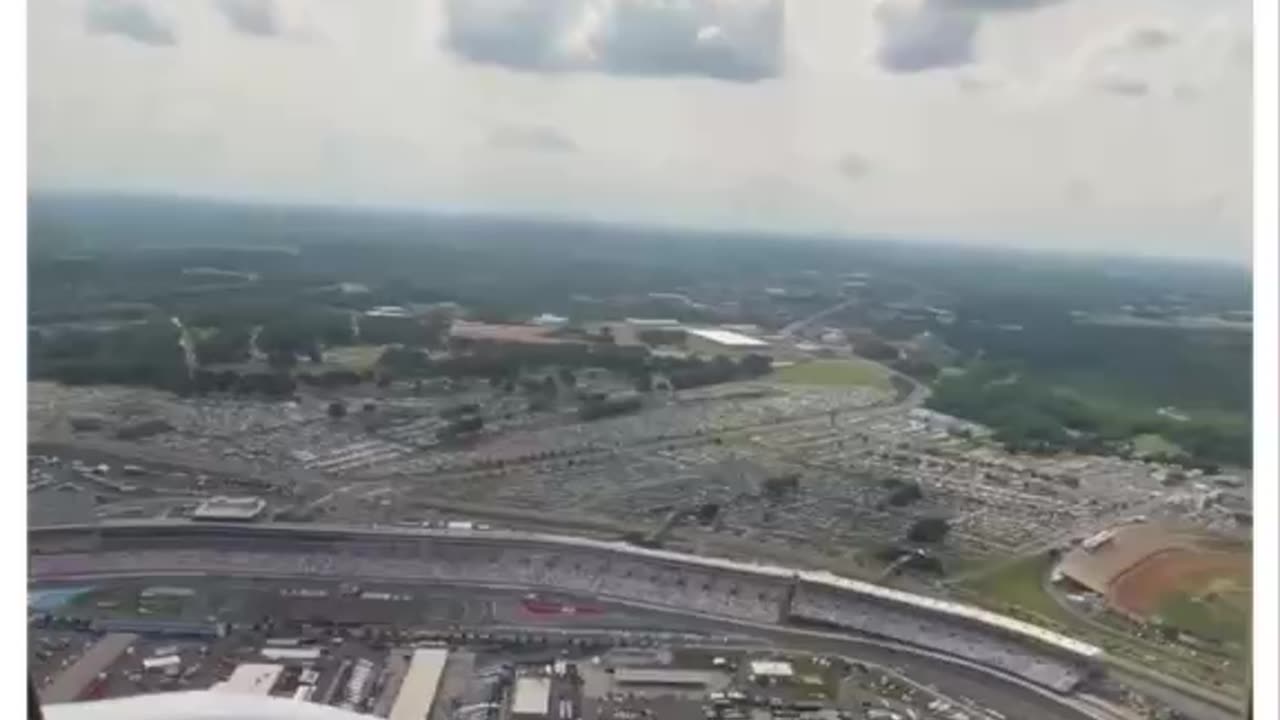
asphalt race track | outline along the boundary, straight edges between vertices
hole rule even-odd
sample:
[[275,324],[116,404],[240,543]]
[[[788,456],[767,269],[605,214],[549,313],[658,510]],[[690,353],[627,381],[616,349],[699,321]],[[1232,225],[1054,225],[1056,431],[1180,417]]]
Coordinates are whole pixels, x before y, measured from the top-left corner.
[[[863,661],[896,668],[918,683],[934,686],[939,692],[954,697],[969,698],[1013,718],[1035,718],[1039,720],[1076,720],[1098,716],[1061,703],[1020,682],[979,669],[868,638],[788,627],[747,624],[737,621],[690,615],[673,610],[637,607],[582,598],[603,608],[598,615],[546,616],[526,612],[521,604],[522,589],[411,584],[391,579],[377,585],[379,591],[412,591],[412,615],[402,619],[440,627],[519,627],[534,631],[555,628],[692,632],[714,637],[749,637],[764,644],[809,652],[836,654]],[[261,589],[294,586],[336,586],[336,580],[318,582],[313,578],[276,578],[200,575],[183,578],[190,584]],[[105,586],[122,582],[138,582],[140,578],[82,577],[78,583]],[[279,612],[279,607],[257,603],[243,609],[251,614]],[[315,613],[345,612],[341,605],[314,606]],[[33,578],[43,585],[58,578]],[[299,598],[286,598],[296,611]],[[148,585],[162,580],[148,573]]]

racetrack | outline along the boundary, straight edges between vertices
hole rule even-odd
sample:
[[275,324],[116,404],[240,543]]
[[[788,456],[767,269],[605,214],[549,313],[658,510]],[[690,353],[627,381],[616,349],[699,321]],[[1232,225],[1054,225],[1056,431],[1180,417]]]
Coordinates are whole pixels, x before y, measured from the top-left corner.
[[[420,537],[411,545],[406,538],[382,538],[381,545],[364,536],[359,545],[292,540],[289,536],[261,536],[262,526],[240,528],[249,535],[239,540],[233,527],[210,533],[208,526],[193,526],[188,534],[176,527],[169,537],[139,530],[98,540],[106,546],[56,549],[34,541],[31,569],[33,580],[75,580],[200,574],[220,578],[294,579],[300,584],[351,580],[416,588],[415,595],[431,599],[441,613],[412,612],[395,620],[407,626],[470,626],[478,629],[494,624],[532,628],[612,626],[622,617],[628,627],[692,630],[723,635],[748,635],[803,650],[860,657],[877,664],[903,667],[908,675],[951,696],[970,697],[1011,717],[1064,718],[1106,717],[1077,707],[1074,700],[1001,670],[922,647],[847,631],[821,631],[780,624],[776,603],[790,579],[784,576],[752,578],[728,568],[713,571],[670,564],[640,564],[638,560],[610,554],[612,584],[600,584],[590,556],[563,549],[551,555],[493,535],[465,542]],[[529,591],[552,592],[603,608],[607,620],[586,615],[538,616],[523,612],[452,612],[441,597],[521,593]],[[299,611],[298,598],[290,598],[290,612],[303,618],[332,616],[359,623],[359,612],[334,598]],[[283,606],[255,609],[255,613],[276,615]],[[571,592],[558,581],[577,582],[588,582]],[[664,583],[681,582],[679,591],[671,583],[655,593],[660,574]],[[524,553],[533,553],[536,565],[531,571]],[[443,577],[428,577],[422,573],[443,572]]]
[[[554,593],[625,612],[608,611],[608,626],[625,617],[631,627],[643,627],[655,616],[662,618],[657,628],[711,628],[778,638],[778,642],[831,643],[888,654],[900,664],[938,677],[971,675],[982,680],[956,692],[995,692],[992,707],[1019,708],[1008,716],[1045,716],[1046,707],[1057,707],[1061,717],[1106,717],[1046,688],[1045,665],[1053,671],[1055,652],[1028,637],[1019,639],[982,624],[1004,619],[967,618],[930,600],[804,572],[571,537],[508,531],[449,532],[381,526],[338,526],[261,523],[250,525],[146,521],[32,529],[30,571],[36,580],[158,576],[180,574],[226,577],[293,578],[311,583],[355,580],[424,588],[464,588],[467,595],[534,591]],[[809,610],[839,611],[846,620],[833,619],[842,630],[823,632],[801,629],[790,623],[791,594],[808,595]],[[545,628],[570,623],[587,628],[586,616],[561,618],[510,612],[485,616],[484,623]],[[435,624],[448,618],[406,618],[406,622]]]
[[[426,611],[436,618],[435,626],[463,629],[505,631],[523,628],[534,633],[554,630],[656,632],[664,631],[695,632],[710,637],[749,637],[768,645],[808,652],[840,655],[899,670],[918,683],[934,687],[939,693],[958,698],[970,698],[1011,718],[1036,718],[1040,720],[1102,720],[1108,716],[1078,705],[1071,700],[1018,679],[945,656],[878,639],[828,631],[730,620],[698,613],[655,607],[616,598],[591,600],[605,610],[600,617],[552,616],[533,618],[517,611],[519,599],[529,588],[486,585],[469,586],[424,584],[412,585],[399,578],[385,578],[386,589],[413,588],[430,609],[456,608],[447,612]],[[317,585],[314,576],[265,578],[260,574],[205,575],[196,568],[188,568],[185,581],[218,586],[230,582],[261,586]],[[159,582],[158,578],[183,579],[179,573],[138,572],[135,578],[89,572],[35,580],[106,584],[113,582]],[[254,603],[250,612],[256,613],[264,608]],[[337,578],[327,583],[336,586]]]

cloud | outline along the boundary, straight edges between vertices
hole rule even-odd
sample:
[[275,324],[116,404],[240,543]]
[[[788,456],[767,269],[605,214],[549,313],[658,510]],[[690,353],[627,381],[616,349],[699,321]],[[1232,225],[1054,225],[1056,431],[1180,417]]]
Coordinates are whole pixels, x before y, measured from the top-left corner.
[[176,44],[176,36],[171,23],[165,19],[155,14],[145,5],[128,0],[91,0],[86,7],[85,23],[88,31],[95,34],[122,36],[141,44],[152,46],[171,46]]
[[857,153],[849,152],[842,156],[836,164],[841,175],[850,180],[859,180],[865,177],[871,171],[871,165],[865,157]]
[[872,19],[881,31],[875,57],[882,69],[898,73],[910,73],[968,65],[975,60],[975,43],[982,23],[987,15],[1030,11],[1059,3],[1063,0],[881,0],[872,8]]
[[277,8],[273,0],[215,0],[215,6],[234,29],[243,34],[261,37],[271,37],[279,35],[282,30]]
[[880,29],[880,43],[876,51],[877,63],[890,72],[909,73],[934,69],[967,65],[974,60],[974,42],[978,28],[979,15],[963,7],[947,3],[947,0],[883,0],[873,8],[873,19]]
[[1177,42],[1178,38],[1174,33],[1164,28],[1155,26],[1141,26],[1130,29],[1123,44],[1128,48],[1135,50],[1156,50],[1168,47]]
[[656,2],[652,0],[445,0],[446,20],[444,43],[449,50],[468,61],[533,72],[587,71],[636,76],[702,76],[731,81],[754,82],[780,74],[785,18],[782,0],[684,0],[680,2]]
[[1014,12],[1034,10],[1046,6],[1058,4],[1064,0],[948,0],[946,4],[955,7],[986,12]]
[[1094,85],[1099,90],[1115,95],[1126,97],[1141,97],[1147,95],[1150,90],[1149,83],[1140,79],[1113,73],[1101,75],[1095,80]]
[[579,147],[572,139],[554,128],[543,126],[509,126],[496,129],[489,135],[488,142],[491,147],[503,149],[557,153],[570,153],[579,151]]
[[1074,207],[1086,207],[1094,204],[1096,199],[1096,191],[1092,184],[1085,180],[1077,178],[1069,181],[1064,188],[1064,197],[1069,206]]

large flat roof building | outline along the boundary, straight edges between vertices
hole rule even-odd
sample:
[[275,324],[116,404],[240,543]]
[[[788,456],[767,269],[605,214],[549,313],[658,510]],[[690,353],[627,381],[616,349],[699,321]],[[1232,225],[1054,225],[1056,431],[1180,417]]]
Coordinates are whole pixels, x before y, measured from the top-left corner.
[[701,670],[688,670],[663,668],[619,667],[614,670],[614,681],[620,685],[686,687],[705,687],[714,683],[721,673]]
[[214,689],[220,692],[259,695],[269,695],[283,671],[283,666],[279,664],[255,663],[242,663],[236,667],[231,676],[225,681],[215,686]]
[[401,685],[389,715],[389,720],[423,720],[430,714],[449,654],[449,650],[445,648],[422,648],[414,651],[409,668]]
[[690,335],[718,345],[736,348],[761,348],[768,347],[768,343],[762,340],[745,335],[731,330],[719,329],[687,328],[686,332]]
[[686,338],[685,347],[692,352],[703,355],[730,355],[765,352],[771,347],[766,341],[737,332],[721,328],[685,328]]
[[523,676],[516,679],[511,707],[510,716],[515,720],[542,720],[550,715],[551,679],[546,677]]
[[251,496],[241,497],[235,497],[218,496],[209,499],[199,505],[192,513],[192,518],[198,520],[237,521],[250,521],[260,516],[265,509],[267,503],[260,498]]
[[576,341],[550,335],[555,327],[534,325],[505,325],[463,321],[456,321],[450,328],[450,338],[461,343],[482,344],[508,344],[549,345],[571,343]]

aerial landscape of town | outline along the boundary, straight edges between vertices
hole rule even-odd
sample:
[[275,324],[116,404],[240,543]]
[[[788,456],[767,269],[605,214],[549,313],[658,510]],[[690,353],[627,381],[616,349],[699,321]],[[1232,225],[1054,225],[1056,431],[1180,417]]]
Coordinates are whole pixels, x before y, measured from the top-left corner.
[[32,720],[1263,720],[1280,716],[1274,702],[1275,389],[1272,177],[1273,79],[1256,70],[1274,61],[1274,2],[1211,0],[43,0],[10,4],[14,76],[26,75],[25,113],[8,114],[26,149],[5,155],[17,187],[10,235],[15,419],[26,488],[11,504],[24,612],[16,652]]
[[[505,219],[467,220],[145,200],[37,198],[32,207],[28,495],[31,551],[31,671],[45,703],[212,686],[289,697],[390,717],[724,718],[765,717],[1227,717],[1247,688],[1250,535],[1248,277],[1228,267],[949,250],[923,257],[874,243],[835,246],[796,238],[743,237],[728,257],[718,236]],[[975,667],[1004,679],[975,683]]]

